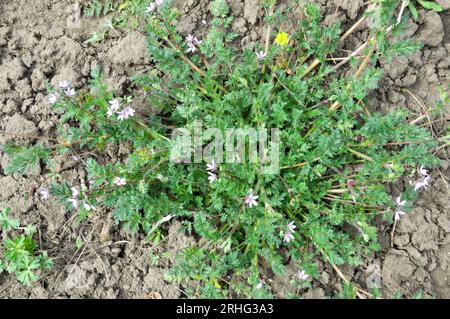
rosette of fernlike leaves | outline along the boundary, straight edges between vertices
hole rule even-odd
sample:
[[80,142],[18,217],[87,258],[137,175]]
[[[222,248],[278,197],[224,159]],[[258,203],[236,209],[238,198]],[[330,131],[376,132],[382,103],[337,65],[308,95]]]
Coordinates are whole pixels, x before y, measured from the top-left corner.
[[[369,46],[363,54],[373,54],[364,71],[358,76],[337,74],[329,57],[337,52],[341,31],[338,25],[322,26],[319,8],[312,5],[302,6],[294,29],[275,30],[267,48],[255,42],[252,49],[237,50],[239,38],[229,30],[233,19],[224,0],[214,0],[210,7],[213,19],[206,22],[208,34],[180,35],[175,28],[179,14],[169,1],[155,4],[144,14],[149,52],[155,67],[133,78],[133,82],[147,97],[150,116],[137,115],[122,121],[107,113],[114,97],[126,105],[134,105],[131,99],[117,97],[105,88],[97,72],[90,88],[72,99],[55,104],[65,112],[65,127],[61,130],[62,150],[84,154],[88,151],[97,154],[85,160],[88,175],[83,185],[70,185],[59,180],[56,172],[51,190],[72,210],[73,194],[71,187],[78,187],[76,202],[87,204],[78,206],[82,218],[96,213],[92,207],[112,209],[115,220],[134,233],[143,231],[153,243],[166,239],[167,233],[163,225],[173,217],[182,222],[182,231],[192,234],[196,241],[177,252],[176,260],[166,279],[175,282],[199,281],[196,289],[187,289],[187,295],[212,298],[233,296],[248,297],[271,297],[270,277],[285,276],[288,261],[298,268],[300,274],[293,284],[307,285],[310,278],[317,276],[317,259],[337,265],[345,264],[358,265],[364,256],[378,249],[375,219],[384,218],[391,221],[394,202],[386,190],[386,184],[395,181],[419,165],[431,166],[435,161],[429,151],[435,144],[427,131],[419,126],[408,124],[406,111],[394,110],[387,115],[367,111],[367,94],[375,88],[383,72],[374,65],[379,56],[410,51],[410,43],[390,44],[382,30],[395,21],[396,1],[384,1],[371,10],[375,22],[371,33],[380,45],[375,55]],[[260,163],[218,163],[216,168],[206,167],[211,162],[179,163],[170,160],[171,135],[173,128],[182,128],[194,134],[198,121],[204,129],[216,128],[224,132],[228,128],[277,128],[280,132],[280,169],[273,174],[263,174]],[[122,158],[113,162],[100,154],[120,148]],[[268,22],[284,18],[276,9]],[[350,69],[356,69],[359,61],[353,60]],[[316,58],[316,68],[309,67]],[[266,3],[268,12],[273,3]],[[339,107],[329,108],[335,102]]]

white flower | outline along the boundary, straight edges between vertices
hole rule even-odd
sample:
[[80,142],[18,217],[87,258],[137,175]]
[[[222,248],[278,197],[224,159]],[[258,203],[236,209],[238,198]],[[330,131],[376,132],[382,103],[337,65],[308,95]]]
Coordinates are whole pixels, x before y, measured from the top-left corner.
[[288,224],[288,228],[290,232],[295,232],[296,226],[294,223],[294,221],[292,221]]
[[197,50],[196,46],[191,43],[188,43],[188,46],[187,53],[195,53]]
[[59,93],[53,93],[49,95],[48,100],[50,104],[52,104],[56,103],[59,97],[60,97]]
[[156,4],[153,2],[146,8],[146,12],[148,13],[153,12],[156,8]]
[[262,288],[264,283],[261,281],[257,284],[256,288],[259,289],[261,289]]
[[209,183],[212,183],[217,180],[217,175],[215,173],[209,172],[208,173],[209,176],[208,177]]
[[68,202],[70,202],[72,205],[74,209],[78,208],[78,203],[77,199],[73,198],[69,199]]
[[300,272],[300,269],[297,275],[298,279],[302,281],[305,281],[309,279],[309,275],[304,272],[306,271],[302,270]]
[[256,206],[258,205],[257,200],[260,197],[250,192],[245,199],[245,203],[249,206],[250,209],[252,206]]
[[61,88],[65,89],[66,88],[70,86],[70,83],[68,81],[64,80],[60,82],[59,82],[58,86]]
[[115,98],[110,101],[108,103],[116,109],[118,109],[121,105],[120,101],[117,99]]
[[196,46],[202,43],[202,41],[199,41],[194,35],[190,34],[185,38],[185,39],[187,43],[188,47],[187,52],[190,53],[188,52],[194,53],[198,50]]
[[399,221],[401,217],[401,215],[403,215],[406,213],[400,210],[399,210],[394,213],[394,217],[395,221]]
[[194,41],[194,36],[191,34],[190,34],[185,38],[186,42],[191,43]]
[[431,177],[426,169],[425,170],[422,164],[419,169],[419,173],[422,177],[422,180],[421,180],[417,182],[416,183],[414,188],[416,192],[417,191],[424,187],[427,188],[431,179]]
[[135,113],[135,111],[132,107],[128,106],[125,109],[118,113],[118,119],[122,121],[129,118],[129,117],[133,117]]
[[96,208],[93,206],[85,202],[84,201],[83,206],[86,211],[92,211],[90,210],[95,211],[96,211]]
[[207,166],[206,170],[212,172],[218,171],[217,170],[217,166],[214,160],[212,160],[210,164],[206,164],[206,168]]
[[76,93],[75,89],[69,87],[67,88],[66,88],[65,92],[66,96],[71,97],[75,96],[76,94]]
[[156,0],[155,3],[158,7],[159,6],[163,5],[164,1],[165,0]]
[[49,196],[49,192],[47,188],[46,190],[45,188],[40,191],[41,199],[42,200],[47,200]]
[[122,186],[126,185],[126,179],[124,178],[119,177],[115,177],[113,181],[113,185],[114,184],[118,186]]
[[264,59],[267,55],[268,54],[262,51],[259,52],[256,52],[256,56],[258,61],[260,61],[264,60]]
[[428,173],[426,169],[425,170],[423,166],[424,165],[420,166],[419,171],[420,174],[424,177],[428,176]]
[[114,99],[110,101],[109,102],[110,106],[109,106],[107,114],[108,116],[109,117],[115,113],[119,108],[121,105],[121,104],[118,99]]
[[422,181],[417,182],[414,187],[415,191],[417,191],[422,188],[425,187],[426,189],[429,185],[430,179],[431,181],[431,176],[427,175],[422,180]]
[[72,187],[71,189],[72,193],[72,198],[74,198],[78,197],[79,193],[79,191],[76,187]]
[[283,241],[289,243],[292,239],[293,241],[294,237],[292,233],[291,232],[287,232],[284,236]]
[[401,198],[399,195],[396,199],[396,201],[397,205],[401,207],[405,206],[406,202],[405,200],[401,200]]

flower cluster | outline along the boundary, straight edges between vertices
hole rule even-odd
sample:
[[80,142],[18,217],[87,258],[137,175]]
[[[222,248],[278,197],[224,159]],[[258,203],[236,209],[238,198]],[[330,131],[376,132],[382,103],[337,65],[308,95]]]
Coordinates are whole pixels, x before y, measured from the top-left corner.
[[295,226],[294,221],[291,221],[287,226],[288,230],[284,235],[283,241],[289,243],[292,239],[293,241],[294,237],[293,234],[295,233],[296,225]]
[[211,184],[212,183],[217,180],[218,176],[218,167],[215,162],[213,159],[211,163],[206,165],[207,166],[206,171],[207,169],[208,179]]
[[184,39],[186,39],[187,47],[188,45],[187,53],[194,53],[198,50],[197,46],[202,43],[202,41],[197,39],[197,37],[196,37],[191,34],[190,34]]
[[[72,191],[72,195],[68,202],[71,203],[73,208],[76,209],[79,207],[79,191],[76,187],[72,187],[71,190]],[[96,207],[95,207],[91,205],[87,202],[86,201],[82,201],[82,205],[85,210],[88,211],[96,211]]]
[[421,166],[419,169],[419,173],[422,177],[420,181],[416,182],[414,189],[416,191],[417,191],[424,187],[427,188],[431,179],[431,177],[428,173],[428,171]]
[[58,101],[60,97],[64,95],[68,97],[73,97],[77,94],[76,93],[75,89],[72,87],[68,81],[64,80],[64,81],[59,82],[58,87],[61,90],[58,92],[59,91],[49,94],[48,100],[50,104],[54,104]]
[[[427,188],[431,179],[431,177],[426,169],[425,170],[423,166],[420,166],[419,171],[420,176],[421,174],[421,180],[417,181],[414,186],[414,191],[417,191],[416,192],[422,188]],[[402,215],[406,214],[403,210],[406,204],[406,201],[401,199],[401,196],[398,196],[395,201],[396,201],[397,208],[395,212],[394,213],[394,219],[395,221],[399,221]]]
[[109,105],[110,105],[107,112],[107,116],[110,117],[114,114],[117,114],[117,118],[122,121],[129,118],[129,117],[133,117],[135,113],[135,110],[130,106],[126,106],[123,110],[119,111],[120,107],[122,106],[119,100],[117,99],[112,99],[114,100],[109,101]]
[[395,221],[399,221],[401,217],[401,215],[403,215],[406,213],[403,211],[403,207],[406,205],[406,201],[401,199],[401,198],[399,195],[396,199],[397,209],[394,213],[394,219]]

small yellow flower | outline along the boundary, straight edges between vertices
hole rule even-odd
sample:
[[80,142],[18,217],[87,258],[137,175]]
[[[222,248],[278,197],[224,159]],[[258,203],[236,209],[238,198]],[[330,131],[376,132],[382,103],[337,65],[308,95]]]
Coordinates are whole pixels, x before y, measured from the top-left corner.
[[217,280],[218,279],[212,279],[213,281],[214,286],[216,289],[220,289],[221,287],[221,286]]
[[288,44],[289,40],[289,35],[285,32],[279,32],[276,37],[274,42],[282,46],[286,46]]

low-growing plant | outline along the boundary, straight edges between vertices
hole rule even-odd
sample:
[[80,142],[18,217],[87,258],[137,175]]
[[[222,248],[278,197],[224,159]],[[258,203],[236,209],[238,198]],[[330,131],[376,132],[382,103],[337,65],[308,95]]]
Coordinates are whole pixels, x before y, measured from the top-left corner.
[[[0,214],[0,224],[2,232],[6,234],[0,248],[0,273],[4,271],[14,274],[21,283],[30,287],[32,283],[38,280],[38,275],[35,273],[40,270],[48,270],[53,266],[53,262],[48,256],[46,252],[36,253],[37,246],[32,236],[36,233],[35,227],[28,225],[25,227],[20,227],[20,220],[10,217],[11,208],[3,208]],[[21,232],[22,233],[11,236],[11,231]]]
[[[376,65],[378,59],[411,52],[418,46],[408,40],[392,43],[389,39],[390,34],[400,32],[402,18],[392,15],[398,8],[398,1],[384,0],[371,5],[364,18],[371,20],[368,41],[348,57],[335,61],[334,57],[340,44],[350,33],[341,34],[340,25],[322,26],[319,7],[310,4],[295,6],[290,12],[297,12],[295,28],[288,30],[273,0],[265,2],[269,35],[262,45],[240,51],[235,48],[237,35],[229,31],[233,19],[224,0],[216,0],[211,3],[212,18],[207,35],[180,35],[176,30],[176,19],[180,13],[167,1],[152,1],[144,14],[149,51],[155,67],[146,74],[133,77],[133,83],[148,100],[146,112],[136,112],[133,97],[120,97],[109,91],[101,78],[99,68],[93,71],[90,87],[77,92],[65,82],[50,90],[49,102],[62,112],[58,141],[25,148],[9,145],[3,148],[11,157],[7,172],[24,172],[38,157],[47,162],[55,155],[65,154],[81,158],[86,165],[87,181],[82,183],[60,180],[58,171],[49,164],[50,193],[59,197],[68,210],[78,210],[80,219],[90,217],[100,206],[112,210],[115,220],[131,232],[145,232],[148,240],[158,243],[167,236],[162,225],[173,219],[180,219],[183,230],[198,239],[177,253],[175,264],[165,278],[173,282],[198,281],[197,290],[187,290],[188,295],[212,298],[235,296],[248,297],[272,297],[270,279],[273,275],[286,276],[286,263],[291,262],[299,269],[293,284],[299,288],[308,287],[311,278],[317,277],[317,260],[321,259],[335,267],[346,263],[354,266],[360,264],[365,256],[378,250],[376,219],[397,220],[411,208],[417,190],[427,187],[431,177],[422,166],[430,167],[437,162],[430,150],[438,144],[425,128],[411,123],[407,109],[396,109],[387,114],[368,111],[367,94],[375,89],[383,73]],[[267,150],[255,162],[241,157],[239,163],[224,161],[217,147],[211,157],[197,159],[190,156],[214,142],[213,135],[200,134],[210,129],[219,134],[231,129],[249,129],[278,129],[279,141],[258,150]],[[173,160],[173,150],[179,146],[179,140],[170,137],[176,127],[196,137],[183,160]],[[419,179],[394,201],[385,186],[405,176]],[[279,155],[279,168],[269,174],[261,168],[271,151]],[[358,296],[359,292],[344,276],[344,288],[341,297]],[[127,158],[110,160],[104,153],[119,147],[127,152]],[[348,61],[351,72],[344,75],[337,72]],[[243,136],[245,149],[251,149],[251,136]],[[282,25],[270,38],[275,25]]]

